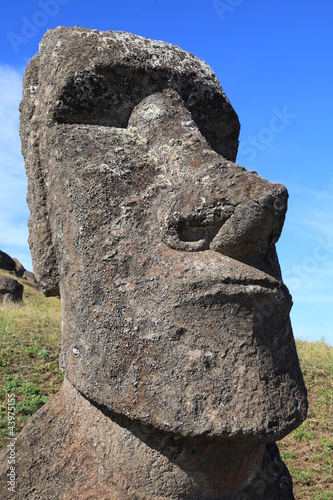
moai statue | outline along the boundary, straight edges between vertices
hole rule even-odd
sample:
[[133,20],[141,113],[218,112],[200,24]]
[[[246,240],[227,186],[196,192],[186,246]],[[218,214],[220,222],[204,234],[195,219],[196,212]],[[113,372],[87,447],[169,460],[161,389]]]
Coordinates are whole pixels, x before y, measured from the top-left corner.
[[[39,51],[26,69],[21,114],[21,139],[29,182],[30,244],[36,278],[46,295],[60,294],[62,305],[61,367],[66,378],[62,390],[32,417],[16,442],[17,464],[17,491],[19,498],[100,499],[293,499],[291,479],[275,443],[296,428],[306,417],[307,406],[306,393],[289,319],[292,300],[283,282],[275,249],[284,221],[288,196],[285,188],[235,164],[240,123],[212,70],[204,62],[177,47],[122,32],[102,32],[77,28],[58,28],[45,34]],[[3,455],[1,471],[6,474],[6,459]]]

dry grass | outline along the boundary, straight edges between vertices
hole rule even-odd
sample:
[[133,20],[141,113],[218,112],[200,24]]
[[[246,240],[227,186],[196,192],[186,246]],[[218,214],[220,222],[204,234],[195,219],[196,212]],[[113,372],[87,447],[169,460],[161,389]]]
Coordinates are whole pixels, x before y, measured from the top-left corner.
[[63,378],[58,366],[61,331],[61,321],[60,300],[56,298],[46,299],[42,293],[26,285],[24,280],[19,280],[24,286],[24,305],[0,305],[0,448],[6,444],[7,426],[7,394],[15,393],[16,397],[16,432],[20,431],[31,415],[52,395],[59,389]]
[[[56,298],[45,298],[40,292],[25,285],[24,296],[24,306],[0,306],[0,448],[5,446],[8,426],[7,415],[7,393],[15,393],[17,401],[16,414],[16,431],[19,432],[31,415],[52,395],[60,388],[63,378],[58,366],[61,331],[60,300]],[[333,500],[332,469],[333,441],[332,430],[333,366],[333,348],[328,346],[323,342],[310,343],[297,341],[297,347],[303,372],[308,389],[309,409],[308,419],[297,429],[279,443],[281,454],[293,477],[295,498],[299,500]]]
[[333,348],[322,342],[311,343],[298,341],[296,343],[304,378],[308,389],[309,410],[307,420],[298,428],[280,442],[279,447],[283,458],[293,477],[295,497],[298,500],[333,500],[333,494],[333,436],[332,432],[333,416]]

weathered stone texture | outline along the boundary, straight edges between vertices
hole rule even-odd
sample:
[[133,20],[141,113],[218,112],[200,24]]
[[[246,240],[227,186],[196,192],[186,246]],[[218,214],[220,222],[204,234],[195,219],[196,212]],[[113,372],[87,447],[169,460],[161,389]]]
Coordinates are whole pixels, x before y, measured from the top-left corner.
[[14,271],[16,266],[15,262],[9,255],[4,252],[0,250],[0,269],[6,270],[9,271]]
[[0,303],[19,303],[22,301],[23,291],[24,287],[16,280],[8,276],[0,275]]
[[[133,440],[136,460],[154,471],[154,476],[143,475],[142,484],[137,484],[137,465],[130,463],[131,452],[112,449],[119,465],[125,459],[127,469],[119,466],[111,487],[130,488],[141,498],[222,498],[252,483],[250,498],[268,498],[264,492],[252,497],[254,475],[266,472],[271,454],[277,453],[274,443],[304,421],[307,409],[306,392],[297,356],[289,316],[292,300],[282,280],[275,247],[283,226],[288,196],[284,186],[271,183],[233,163],[237,154],[239,122],[212,70],[205,63],[176,47],[123,33],[61,28],[46,33],[39,51],[26,70],[21,108],[21,138],[29,181],[30,243],[36,276],[46,295],[61,293],[63,322],[61,366],[68,381],[59,397],[70,397],[68,391],[76,389],[85,400],[87,428],[82,423],[82,443],[68,448],[68,460],[77,460],[77,470],[87,470],[86,483],[104,489],[87,453],[86,439],[99,440],[102,435],[120,437],[125,430],[115,427],[123,417]],[[201,458],[192,469],[190,456],[197,456],[198,448],[213,450],[220,468],[214,479]],[[95,411],[104,412],[108,419],[109,431],[87,430]],[[270,485],[276,498],[292,498],[289,479],[284,494],[278,474]],[[237,480],[235,469],[228,473],[228,457],[234,456],[243,479]],[[135,433],[136,426],[150,430],[151,440]],[[50,482],[69,471],[52,469]],[[65,496],[62,486],[48,485]],[[62,467],[54,457],[49,467]],[[45,426],[46,412],[39,417]],[[34,449],[33,440],[25,450]],[[158,458],[148,458],[158,450]],[[172,452],[175,441],[179,451]],[[76,418],[73,411],[68,419]]]

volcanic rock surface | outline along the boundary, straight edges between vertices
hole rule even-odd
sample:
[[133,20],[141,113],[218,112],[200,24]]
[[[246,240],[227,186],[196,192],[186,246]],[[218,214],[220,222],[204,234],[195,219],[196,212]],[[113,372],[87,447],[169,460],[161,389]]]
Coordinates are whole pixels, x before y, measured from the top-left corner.
[[15,258],[11,258],[8,254],[0,250],[0,269],[7,271],[11,274],[15,274],[18,277],[27,280],[27,284],[30,286],[37,287],[35,277],[33,273],[26,270],[23,265],[19,261],[19,260]]
[[22,301],[23,291],[23,286],[16,280],[8,276],[0,275],[0,303],[18,303]]

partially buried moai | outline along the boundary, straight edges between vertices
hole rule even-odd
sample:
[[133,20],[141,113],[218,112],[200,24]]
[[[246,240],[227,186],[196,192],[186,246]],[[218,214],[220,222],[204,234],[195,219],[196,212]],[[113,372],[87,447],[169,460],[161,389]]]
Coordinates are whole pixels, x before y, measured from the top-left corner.
[[287,207],[287,191],[282,185],[273,184],[235,164],[240,124],[214,73],[204,62],[175,46],[121,32],[104,32],[75,28],[60,28],[47,32],[26,71],[21,112],[21,139],[29,182],[30,244],[36,277],[46,295],[61,295],[63,328],[60,364],[66,378],[62,390],[29,421],[17,441],[17,490],[20,498],[183,499],[293,499],[289,473],[281,460],[275,442],[296,428],[306,418],[307,400],[289,319],[291,298],[283,282],[274,246],[281,232]]

